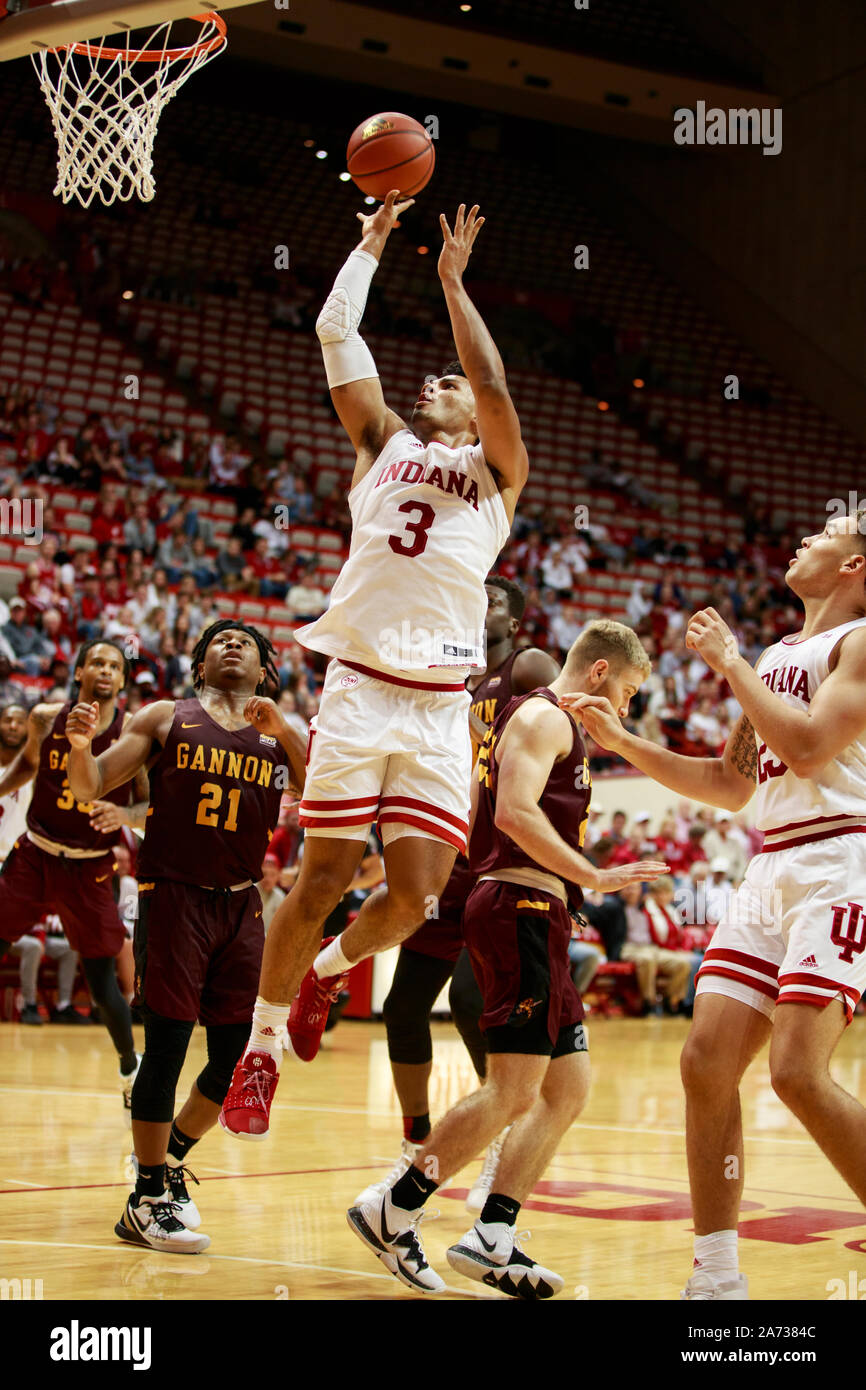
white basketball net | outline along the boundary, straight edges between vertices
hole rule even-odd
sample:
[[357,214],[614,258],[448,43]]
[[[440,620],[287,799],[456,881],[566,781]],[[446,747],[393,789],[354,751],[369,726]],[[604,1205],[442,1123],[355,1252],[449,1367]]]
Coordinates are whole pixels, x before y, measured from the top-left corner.
[[204,26],[198,42],[183,48],[169,48],[171,20],[153,30],[144,49],[117,49],[105,38],[85,44],[69,44],[31,56],[48,104],[58,142],[58,177],[54,193],[68,203],[75,197],[86,208],[97,194],[104,205],[138,196],[143,202],[153,199],[155,188],[151,161],[159,114],[189,76],[226,47],[225,25],[218,15],[211,13],[194,17]]

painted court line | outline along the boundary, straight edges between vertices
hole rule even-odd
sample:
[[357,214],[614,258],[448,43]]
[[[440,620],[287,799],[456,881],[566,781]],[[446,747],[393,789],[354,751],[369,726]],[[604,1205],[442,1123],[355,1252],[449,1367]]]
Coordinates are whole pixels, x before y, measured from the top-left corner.
[[[329,1107],[285,1102],[281,1103],[275,1102],[271,1110],[367,1116],[393,1118],[396,1114],[396,1110],[373,1110],[365,1107],[333,1106]],[[118,1093],[113,1091],[83,1091],[68,1089],[49,1089],[39,1086],[12,1086],[0,1084],[0,1092],[31,1093],[64,1097],[104,1099],[109,1098],[117,1102]],[[570,1128],[581,1130],[617,1133],[639,1134],[648,1137],[653,1135],[682,1138],[686,1135],[684,1129],[649,1129],[645,1127],[587,1123],[578,1121]],[[769,1135],[745,1135],[746,1142],[779,1143],[789,1145],[815,1148],[814,1141],[810,1140]]]
[[[209,1253],[204,1257],[208,1261],[240,1262],[283,1269],[311,1270],[393,1283],[397,1281],[390,1275],[311,1263],[264,1259],[255,1257],[242,1257],[214,1254]],[[102,1245],[53,1241],[0,1239],[0,1246],[23,1246],[117,1252],[123,1247],[117,1245]],[[444,1290],[457,1295],[489,1301],[502,1301],[504,1295],[490,1294],[470,1289],[456,1288],[446,1285]],[[166,1252],[150,1251],[158,1255]]]
[[[11,1092],[19,1094],[35,1094],[73,1099],[84,1098],[119,1102],[120,1092],[111,1090],[87,1091],[74,1088],[55,1089],[38,1086],[6,1085],[0,1084],[0,1092]],[[307,1105],[291,1103],[273,1102],[272,1111],[303,1111],[315,1113],[357,1115],[368,1115],[386,1118],[391,1118],[397,1114],[396,1110],[371,1110],[364,1107]]]
[[[217,1181],[228,1179],[236,1181],[283,1176],[298,1176],[342,1172],[355,1172],[361,1169],[378,1167],[374,1164],[369,1164],[334,1168],[329,1167],[304,1170],[278,1170],[259,1172],[240,1173],[223,1170],[214,1170],[222,1174],[217,1177],[201,1178],[200,1182]],[[77,1190],[95,1190],[119,1187],[129,1190],[131,1179],[121,1179],[98,1183],[55,1185],[26,1184],[28,1188],[34,1188],[40,1193]],[[10,1189],[0,1189],[0,1195],[20,1195]]]

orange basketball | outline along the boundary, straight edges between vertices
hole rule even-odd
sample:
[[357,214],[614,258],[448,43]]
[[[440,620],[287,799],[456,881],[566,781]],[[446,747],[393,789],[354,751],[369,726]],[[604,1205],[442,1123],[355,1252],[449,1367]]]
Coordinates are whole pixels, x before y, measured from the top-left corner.
[[402,113],[384,112],[369,118],[356,128],[349,141],[347,151],[347,169],[358,188],[382,201],[391,189],[396,188],[405,196],[413,196],[424,188],[432,175],[435,163],[435,153],[431,136],[425,127],[413,118]]

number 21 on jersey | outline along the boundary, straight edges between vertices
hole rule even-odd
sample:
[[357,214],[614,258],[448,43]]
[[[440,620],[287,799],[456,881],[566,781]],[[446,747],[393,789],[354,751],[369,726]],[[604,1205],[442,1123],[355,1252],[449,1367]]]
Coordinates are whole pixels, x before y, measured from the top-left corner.
[[[202,797],[197,809],[196,824],[215,828],[219,826],[218,811],[222,803],[223,789],[218,783],[206,783],[201,786]],[[237,817],[241,794],[241,788],[233,788],[228,794],[229,809],[222,828],[229,831],[237,831]]]

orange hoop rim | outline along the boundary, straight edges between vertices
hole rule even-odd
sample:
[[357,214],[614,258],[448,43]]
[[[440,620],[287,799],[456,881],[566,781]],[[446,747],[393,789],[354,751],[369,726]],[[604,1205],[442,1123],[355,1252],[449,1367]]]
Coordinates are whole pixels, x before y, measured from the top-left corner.
[[221,46],[227,35],[226,23],[219,14],[213,11],[190,16],[191,19],[204,25],[209,22],[215,24],[218,32],[209,39],[177,49],[138,49],[110,48],[94,43],[74,43],[59,45],[55,51],[68,51],[87,57],[112,61],[122,57],[130,61],[158,62],[173,61],[196,55],[209,53]]

